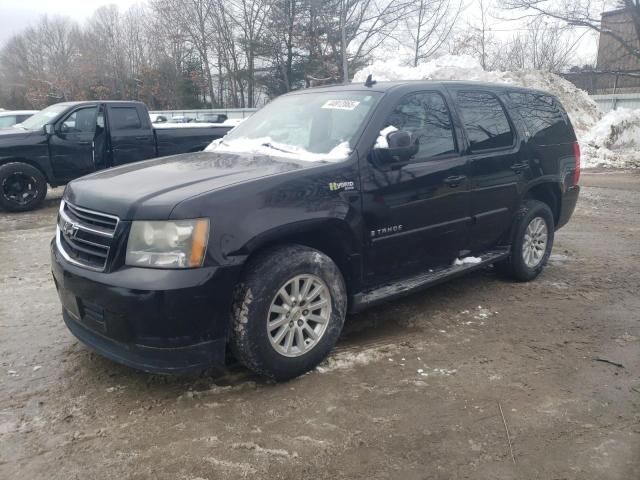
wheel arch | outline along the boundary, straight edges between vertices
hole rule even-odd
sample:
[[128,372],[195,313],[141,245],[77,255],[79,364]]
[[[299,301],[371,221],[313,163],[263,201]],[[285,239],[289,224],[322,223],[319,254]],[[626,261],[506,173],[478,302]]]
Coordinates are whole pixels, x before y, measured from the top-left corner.
[[0,159],[0,166],[12,163],[22,163],[27,164],[39,170],[44,177],[46,182],[52,186],[56,186],[52,181],[50,173],[45,170],[39,163],[30,159],[22,157],[12,157],[8,158],[4,158]]
[[305,221],[267,231],[248,242],[243,253],[248,256],[244,263],[245,267],[253,258],[281,245],[294,244],[306,246],[317,250],[323,253],[333,260],[341,272],[345,281],[348,295],[359,288],[361,273],[361,246],[354,232],[344,220],[336,219],[322,219]]
[[534,184],[529,187],[526,191],[523,198],[525,200],[537,200],[546,204],[550,209],[553,215],[555,225],[557,226],[560,218],[561,210],[561,189],[559,183],[552,181],[545,181],[543,182]]

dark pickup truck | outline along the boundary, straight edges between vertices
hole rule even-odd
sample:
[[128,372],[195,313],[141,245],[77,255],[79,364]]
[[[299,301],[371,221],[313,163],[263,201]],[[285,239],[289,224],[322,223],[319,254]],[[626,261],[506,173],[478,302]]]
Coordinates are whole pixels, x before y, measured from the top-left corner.
[[63,185],[74,179],[95,171],[152,158],[202,150],[212,141],[225,135],[232,127],[224,126],[197,126],[182,128],[167,126],[155,128],[151,124],[148,112],[144,104],[130,101],[89,101],[60,103],[44,109],[14,128],[0,131],[0,206],[10,211],[24,211],[36,208],[42,203],[46,195],[47,183],[53,187]]
[[65,324],[82,342],[111,359],[146,371],[182,373],[224,362],[227,348],[248,368],[275,379],[287,379],[312,369],[328,355],[338,338],[347,312],[354,312],[490,265],[518,281],[531,281],[541,273],[553,248],[554,233],[570,219],[579,195],[580,152],[569,118],[557,99],[548,93],[503,85],[463,82],[420,82],[370,83],[310,89],[282,96],[259,111],[205,151],[160,159],[89,175],[68,184],[60,207],[56,236],[51,245],[51,263]]

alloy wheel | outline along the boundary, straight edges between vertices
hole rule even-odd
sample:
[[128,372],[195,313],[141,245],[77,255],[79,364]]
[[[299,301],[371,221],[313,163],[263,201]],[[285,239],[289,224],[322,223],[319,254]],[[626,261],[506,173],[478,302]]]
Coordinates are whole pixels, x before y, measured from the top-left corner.
[[278,290],[271,303],[267,317],[267,332],[272,347],[280,354],[287,357],[297,357],[306,353],[317,345],[325,333],[331,317],[332,309],[331,295],[328,287],[322,279],[314,275],[306,274],[296,276],[290,279]]
[[522,249],[523,260],[526,266],[530,268],[535,268],[540,264],[545,255],[548,241],[548,230],[547,225],[542,217],[534,217],[526,228]]

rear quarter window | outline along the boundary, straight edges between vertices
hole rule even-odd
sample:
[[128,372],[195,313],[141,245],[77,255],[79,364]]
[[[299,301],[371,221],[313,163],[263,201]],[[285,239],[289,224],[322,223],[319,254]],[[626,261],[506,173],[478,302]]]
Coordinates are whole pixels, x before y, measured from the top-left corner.
[[514,141],[514,135],[508,118],[500,101],[493,93],[478,91],[458,91],[457,96],[457,102],[463,124],[469,140],[472,152],[508,148],[512,146]]
[[561,105],[553,96],[529,92],[509,92],[508,97],[512,107],[523,121],[527,134],[532,141],[541,145],[549,145],[575,142],[575,135],[569,121],[568,116]]

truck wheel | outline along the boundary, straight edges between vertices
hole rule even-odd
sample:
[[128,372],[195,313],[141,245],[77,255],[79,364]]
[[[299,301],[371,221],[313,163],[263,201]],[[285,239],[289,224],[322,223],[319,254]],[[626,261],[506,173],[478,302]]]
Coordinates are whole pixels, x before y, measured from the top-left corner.
[[9,211],[18,212],[32,210],[40,206],[44,201],[47,191],[47,185],[46,180],[42,173],[36,168],[28,164],[19,162],[13,162],[0,166],[0,206]]
[[497,264],[498,269],[513,279],[524,282],[533,280],[540,274],[547,262],[552,250],[554,237],[554,218],[550,209],[545,203],[535,200],[527,200],[518,214],[514,228],[514,234],[510,257],[506,260]]
[[325,358],[334,346],[341,332],[346,312],[347,301],[345,284],[341,272],[331,259],[319,251],[299,245],[289,245],[267,251],[250,263],[242,281],[236,290],[232,315],[231,347],[236,358],[248,368],[262,375],[278,380],[286,380],[302,374],[314,368]]

